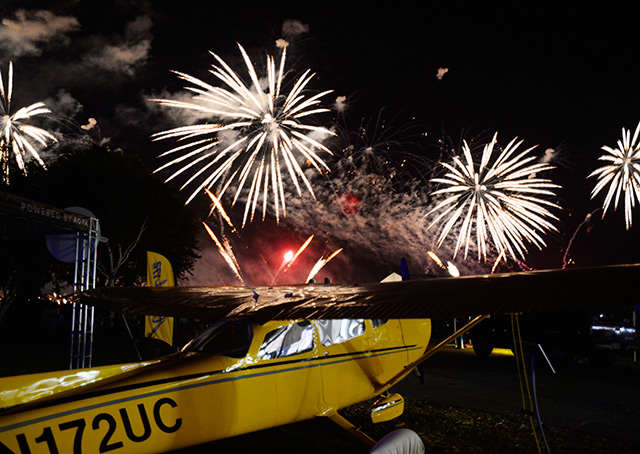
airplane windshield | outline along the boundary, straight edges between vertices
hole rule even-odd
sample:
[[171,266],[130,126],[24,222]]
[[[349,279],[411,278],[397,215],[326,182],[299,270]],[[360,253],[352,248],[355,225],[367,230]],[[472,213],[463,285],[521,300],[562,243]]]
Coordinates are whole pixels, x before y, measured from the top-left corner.
[[250,324],[242,322],[234,322],[225,321],[216,323],[205,330],[184,347],[183,352],[199,351],[214,354],[236,358],[244,357],[248,352],[253,336],[253,331]]

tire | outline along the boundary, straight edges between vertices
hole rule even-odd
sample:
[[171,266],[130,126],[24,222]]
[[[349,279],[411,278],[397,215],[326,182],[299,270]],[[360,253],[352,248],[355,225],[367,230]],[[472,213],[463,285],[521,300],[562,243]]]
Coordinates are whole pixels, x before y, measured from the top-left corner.
[[488,358],[491,354],[494,348],[490,340],[485,338],[486,339],[480,338],[474,338],[472,341],[472,347],[477,357],[484,358]]

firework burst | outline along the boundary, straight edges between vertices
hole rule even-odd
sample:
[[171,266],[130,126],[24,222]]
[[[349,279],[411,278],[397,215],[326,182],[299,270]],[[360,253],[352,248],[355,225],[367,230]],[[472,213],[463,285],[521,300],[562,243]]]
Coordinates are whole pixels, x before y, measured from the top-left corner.
[[347,127],[341,128],[338,135],[342,151],[339,159],[333,167],[334,173],[343,173],[347,177],[352,177],[357,172],[364,172],[377,175],[384,178],[395,187],[403,188],[415,179],[422,180],[424,170],[427,166],[427,160],[418,154],[412,153],[409,149],[422,135],[416,124],[412,123],[403,123],[399,128],[393,125],[399,119],[393,118],[388,122],[382,117],[383,110],[379,110],[377,117],[368,120],[362,119],[357,130],[350,131]]
[[173,157],[170,161],[158,168],[156,172],[169,168],[175,169],[168,181],[188,171],[196,171],[182,186],[196,185],[187,202],[188,203],[205,188],[221,184],[216,196],[221,197],[231,186],[235,186],[234,205],[243,191],[247,192],[242,225],[253,219],[260,197],[262,200],[262,219],[266,214],[269,195],[271,191],[276,220],[286,215],[284,182],[287,173],[299,196],[303,185],[314,196],[311,184],[302,167],[314,167],[320,174],[330,169],[317,153],[331,151],[313,136],[324,138],[333,134],[329,129],[302,122],[314,115],[330,111],[319,106],[322,97],[332,91],[325,91],[306,98],[304,93],[314,75],[308,69],[296,80],[288,93],[284,92],[286,45],[282,46],[281,58],[278,66],[272,56],[267,55],[266,82],[263,86],[249,57],[243,47],[238,44],[250,78],[250,84],[246,84],[220,57],[212,53],[216,61],[210,72],[228,88],[211,85],[187,74],[176,72],[179,77],[192,85],[185,88],[196,95],[190,102],[158,99],[152,100],[164,106],[192,110],[211,117],[216,122],[178,127],[155,134],[152,140],[177,139],[179,145],[160,155]]
[[26,173],[25,160],[25,155],[30,154],[41,166],[46,167],[31,140],[43,147],[47,146],[48,141],[57,142],[56,138],[46,130],[28,124],[29,120],[36,116],[46,114],[51,112],[41,101],[26,107],[19,108],[15,113],[11,114],[11,106],[13,87],[13,66],[10,61],[9,66],[6,92],[2,76],[0,75],[0,148],[2,155],[3,182],[8,185],[9,179],[9,168],[10,154],[13,153],[19,169]]
[[541,235],[542,230],[557,230],[546,218],[558,219],[547,209],[560,207],[542,197],[555,197],[553,189],[560,187],[547,180],[536,177],[538,173],[553,168],[547,164],[533,162],[536,158],[528,154],[535,146],[522,151],[517,151],[522,142],[514,139],[504,148],[494,163],[490,162],[497,143],[497,132],[489,144],[485,145],[477,168],[466,140],[462,146],[463,158],[456,156],[451,164],[442,163],[447,171],[443,178],[435,178],[431,181],[446,186],[432,193],[446,197],[426,215],[440,212],[428,228],[446,219],[437,241],[438,248],[459,223],[459,232],[453,256],[464,246],[464,257],[466,258],[475,231],[479,259],[487,259],[489,239],[499,253],[505,252],[514,258],[523,257],[526,250],[526,241],[540,248],[545,244]]
[[603,204],[603,218],[615,196],[614,210],[616,210],[621,196],[624,196],[626,230],[630,228],[632,221],[632,211],[636,204],[636,200],[640,200],[640,145],[638,141],[640,130],[640,122],[631,138],[631,130],[622,129],[622,139],[618,141],[616,149],[605,145],[601,149],[608,153],[599,157],[599,160],[610,162],[591,173],[588,177],[597,176],[597,182],[592,192],[592,199],[603,189],[608,185],[609,189]]

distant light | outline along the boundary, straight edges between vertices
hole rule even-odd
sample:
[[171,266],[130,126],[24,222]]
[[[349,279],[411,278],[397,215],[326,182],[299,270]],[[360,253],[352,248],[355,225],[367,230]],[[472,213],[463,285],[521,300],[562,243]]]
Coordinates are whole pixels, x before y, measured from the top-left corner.
[[592,331],[606,331],[625,334],[636,334],[636,329],[632,327],[615,326],[595,325],[591,326]]
[[293,260],[294,255],[293,251],[289,250],[291,251],[287,251],[284,255],[284,260],[285,262],[289,262],[292,260]]
[[447,269],[450,275],[454,277],[459,277],[460,275],[460,273],[458,269],[452,262],[448,261],[447,262]]
[[55,292],[51,293],[53,294],[48,294],[43,297],[39,299],[47,300],[60,306],[60,305],[69,304],[73,304],[72,300],[68,298],[58,294]]

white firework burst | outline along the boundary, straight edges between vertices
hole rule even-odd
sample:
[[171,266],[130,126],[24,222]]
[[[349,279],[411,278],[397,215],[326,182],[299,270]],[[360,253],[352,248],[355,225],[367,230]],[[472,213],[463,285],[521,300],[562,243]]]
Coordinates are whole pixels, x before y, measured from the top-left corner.
[[340,158],[332,168],[334,173],[342,170],[349,179],[357,172],[361,171],[370,174],[382,176],[397,187],[412,183],[414,179],[423,180],[423,173],[427,163],[425,158],[408,150],[410,146],[423,133],[415,123],[405,123],[398,127],[394,125],[395,118],[385,122],[382,108],[378,113],[377,117],[367,120],[363,118],[357,130],[349,131],[345,128],[339,135],[342,140]]
[[603,203],[603,218],[606,213],[613,199],[614,202],[614,210],[616,210],[621,197],[624,197],[626,230],[632,225],[632,211],[636,204],[636,200],[640,200],[640,145],[638,141],[640,130],[640,122],[631,138],[631,130],[622,129],[622,139],[617,142],[617,149],[605,145],[601,149],[608,153],[599,157],[599,160],[610,162],[592,172],[588,177],[597,176],[597,182],[591,194],[591,200],[608,185],[609,189]]
[[431,194],[447,196],[426,215],[440,212],[428,228],[446,219],[437,241],[438,248],[454,228],[459,229],[454,255],[464,246],[464,255],[466,259],[475,232],[479,259],[486,259],[490,239],[498,253],[506,252],[514,258],[523,258],[526,251],[526,241],[540,248],[545,245],[541,233],[547,230],[557,230],[547,218],[558,219],[548,210],[559,206],[544,197],[555,197],[553,190],[560,187],[547,179],[537,178],[537,174],[552,168],[549,164],[533,161],[537,158],[529,154],[535,147],[517,152],[522,142],[514,139],[503,149],[497,159],[491,164],[491,157],[497,143],[497,132],[489,144],[485,144],[477,170],[468,143],[464,142],[462,149],[464,157],[455,156],[451,164],[443,163],[447,173],[441,178],[435,178],[431,181],[446,186]]
[[185,88],[195,94],[193,101],[153,100],[165,106],[188,109],[210,116],[217,122],[179,127],[152,135],[154,140],[173,138],[185,142],[162,154],[173,158],[155,171],[161,171],[170,167],[175,169],[167,181],[195,168],[193,175],[180,188],[193,184],[195,188],[188,199],[187,204],[205,188],[209,189],[219,183],[218,197],[222,197],[230,186],[235,185],[234,205],[245,188],[247,192],[243,221],[252,220],[261,196],[263,220],[267,209],[268,195],[271,191],[276,219],[286,215],[284,180],[287,173],[299,196],[302,184],[313,195],[311,183],[304,173],[304,167],[311,166],[321,173],[330,169],[317,153],[322,152],[333,153],[313,136],[323,137],[334,134],[328,129],[302,122],[313,115],[330,111],[319,106],[322,97],[332,91],[325,91],[306,98],[304,91],[314,76],[309,69],[296,79],[289,93],[283,93],[283,83],[285,76],[286,45],[282,47],[282,55],[278,66],[272,56],[267,55],[266,83],[262,86],[253,64],[242,46],[238,44],[250,78],[250,84],[246,84],[220,57],[212,53],[216,61],[210,72],[228,88],[213,86],[187,74],[176,72],[179,77],[193,85]]
[[11,106],[13,87],[13,66],[11,61],[9,66],[6,92],[2,76],[0,73],[0,145],[4,183],[8,185],[9,177],[9,169],[10,153],[14,156],[18,168],[26,173],[25,162],[25,155],[30,154],[41,166],[46,167],[32,141],[36,142],[40,147],[47,147],[48,141],[57,142],[56,138],[49,132],[38,127],[28,124],[29,120],[36,116],[51,113],[44,103],[39,102],[18,109],[15,113],[11,114]]

